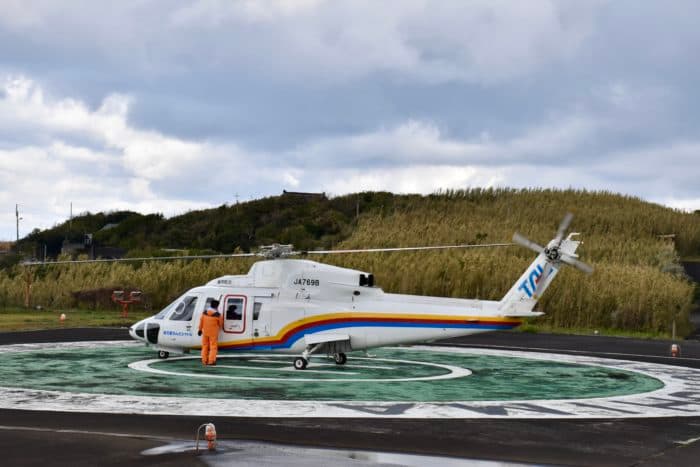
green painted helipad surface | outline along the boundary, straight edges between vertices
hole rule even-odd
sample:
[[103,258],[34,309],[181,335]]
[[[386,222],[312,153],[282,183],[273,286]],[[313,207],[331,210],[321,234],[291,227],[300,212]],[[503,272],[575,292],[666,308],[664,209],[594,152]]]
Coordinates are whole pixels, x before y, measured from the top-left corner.
[[322,357],[314,358],[306,371],[293,370],[291,363],[293,357],[267,354],[231,354],[221,356],[216,367],[203,367],[196,356],[163,360],[153,359],[154,351],[127,343],[82,348],[52,348],[0,354],[0,386],[100,394],[201,398],[318,401],[397,401],[418,402],[539,400],[544,399],[578,399],[627,395],[653,391],[663,387],[663,382],[642,373],[601,366],[492,355],[479,355],[405,348],[377,349],[369,359],[363,353],[349,354],[349,362],[341,367]]

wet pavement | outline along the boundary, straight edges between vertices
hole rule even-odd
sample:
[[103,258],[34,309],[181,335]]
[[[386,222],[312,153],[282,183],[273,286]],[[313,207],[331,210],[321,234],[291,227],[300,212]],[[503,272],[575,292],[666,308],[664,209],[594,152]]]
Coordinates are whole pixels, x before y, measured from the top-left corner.
[[[194,438],[195,429],[203,422],[213,421],[223,442],[257,441],[299,446],[440,456],[532,464],[583,465],[696,465],[700,455],[700,417],[683,417],[594,420],[523,419],[514,420],[460,419],[447,420],[336,418],[208,417],[170,415],[79,413],[0,409],[0,447],[3,453],[2,465],[201,465],[202,459],[187,453],[169,452],[155,457],[142,454],[146,450]],[[683,359],[672,360],[668,355],[669,342],[611,338],[599,336],[560,336],[514,333],[493,334],[453,340],[448,344],[497,348],[535,349],[561,353],[584,353],[630,360],[648,361],[700,368],[700,342],[681,342]],[[127,338],[125,329],[108,329],[0,334],[0,343],[34,342],[63,340],[113,340],[116,334]],[[322,451],[320,465],[332,464]],[[264,444],[272,450],[283,449],[276,445]],[[384,462],[363,458],[361,462]]]

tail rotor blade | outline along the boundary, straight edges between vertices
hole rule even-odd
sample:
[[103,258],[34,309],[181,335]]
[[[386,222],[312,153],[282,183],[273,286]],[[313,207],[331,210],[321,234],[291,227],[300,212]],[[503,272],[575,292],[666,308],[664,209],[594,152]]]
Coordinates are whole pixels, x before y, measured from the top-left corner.
[[558,228],[557,234],[555,238],[557,245],[560,245],[564,235],[566,231],[570,225],[573,218],[573,214],[568,211],[564,217]]
[[563,254],[561,257],[561,261],[578,269],[582,271],[587,274],[591,274],[594,270],[594,268],[586,263],[583,262],[567,254]]
[[513,242],[520,245],[528,248],[540,254],[545,248],[532,241],[520,234],[520,233],[516,232],[513,236]]

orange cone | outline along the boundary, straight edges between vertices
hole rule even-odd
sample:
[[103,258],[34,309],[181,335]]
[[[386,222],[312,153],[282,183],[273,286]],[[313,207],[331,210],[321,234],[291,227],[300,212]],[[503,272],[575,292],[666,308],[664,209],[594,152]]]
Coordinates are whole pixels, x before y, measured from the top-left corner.
[[214,424],[210,423],[205,426],[205,438],[207,439],[208,447],[208,451],[212,451],[216,449],[216,430]]
[[680,355],[680,346],[677,344],[673,344],[672,343],[670,352],[672,357],[679,357]]

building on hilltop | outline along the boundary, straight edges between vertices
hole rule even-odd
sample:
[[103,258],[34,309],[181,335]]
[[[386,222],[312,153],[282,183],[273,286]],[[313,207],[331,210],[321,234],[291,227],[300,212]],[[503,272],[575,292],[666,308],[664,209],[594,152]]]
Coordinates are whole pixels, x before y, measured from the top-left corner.
[[325,192],[320,193],[302,192],[298,192],[283,190],[282,196],[297,198],[302,199],[306,201],[319,200],[323,200],[327,199]]

